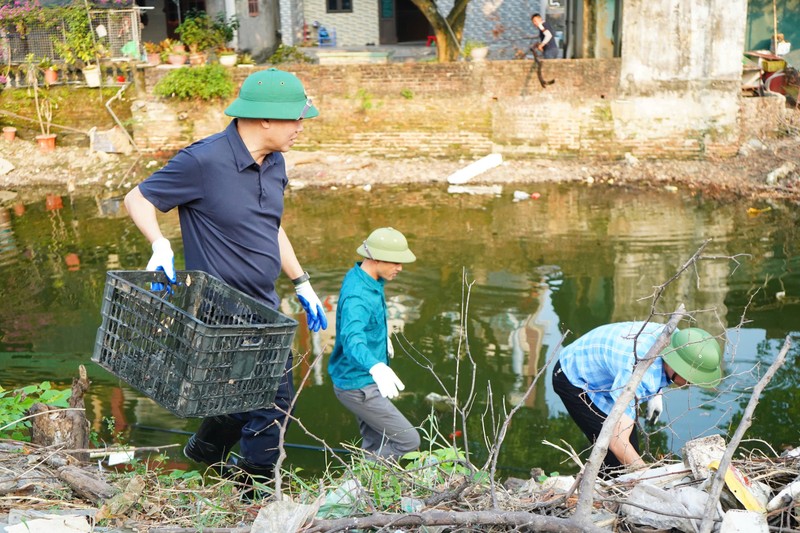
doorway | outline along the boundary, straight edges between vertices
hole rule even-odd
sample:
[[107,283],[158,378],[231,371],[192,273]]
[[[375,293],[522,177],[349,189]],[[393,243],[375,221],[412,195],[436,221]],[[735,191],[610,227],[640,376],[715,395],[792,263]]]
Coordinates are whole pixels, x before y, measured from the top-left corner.
[[418,7],[410,0],[395,0],[396,6],[396,23],[397,43],[420,41],[426,41],[428,35],[432,35],[432,27]]

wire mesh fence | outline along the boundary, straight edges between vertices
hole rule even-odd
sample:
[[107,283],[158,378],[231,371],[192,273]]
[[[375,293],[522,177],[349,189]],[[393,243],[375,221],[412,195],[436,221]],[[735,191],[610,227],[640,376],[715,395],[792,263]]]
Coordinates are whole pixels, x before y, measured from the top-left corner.
[[[14,24],[4,24],[0,20],[0,63],[7,65],[17,65],[25,62],[28,55],[32,54],[36,63],[45,58],[55,62],[63,62],[64,58],[58,52],[57,43],[66,43],[66,23],[55,23],[51,21],[29,24],[22,33]],[[141,58],[141,17],[140,10],[134,7],[121,9],[95,9],[88,12],[88,19],[97,43],[103,46],[110,60]]]

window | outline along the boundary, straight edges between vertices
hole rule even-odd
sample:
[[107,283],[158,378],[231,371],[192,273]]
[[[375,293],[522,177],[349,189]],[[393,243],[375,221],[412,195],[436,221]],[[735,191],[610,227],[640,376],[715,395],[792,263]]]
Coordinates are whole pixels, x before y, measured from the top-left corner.
[[346,12],[352,12],[352,0],[327,0],[327,13]]
[[259,0],[248,0],[248,14],[253,17],[259,15]]

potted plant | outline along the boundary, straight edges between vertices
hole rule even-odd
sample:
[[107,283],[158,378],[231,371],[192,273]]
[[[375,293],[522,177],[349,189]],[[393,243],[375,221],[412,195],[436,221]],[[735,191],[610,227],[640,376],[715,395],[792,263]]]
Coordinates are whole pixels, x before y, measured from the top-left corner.
[[56,51],[67,65],[78,65],[82,70],[88,86],[93,87],[100,87],[100,70],[99,63],[100,59],[108,55],[105,47],[101,41],[93,34],[85,8],[81,5],[75,4],[63,9],[63,41],[54,39],[53,43]]
[[37,105],[37,113],[42,133],[36,136],[36,140],[41,152],[49,152],[55,150],[56,134],[50,133],[50,129],[52,122],[52,101],[47,95],[43,95],[41,98],[37,98],[36,107]]
[[463,55],[470,58],[473,61],[479,62],[485,60],[488,54],[488,46],[481,41],[473,40],[467,40],[464,45],[463,51]]
[[206,63],[208,50],[218,49],[233,38],[234,31],[238,28],[238,20],[234,17],[228,20],[221,13],[213,20],[205,11],[190,11],[185,19],[175,30],[182,42],[188,46],[190,55],[190,63],[194,65]]
[[167,63],[178,66],[185,64],[187,57],[184,44],[168,38],[163,40],[159,43],[160,53],[160,59],[162,63]]
[[221,47],[217,52],[219,63],[224,66],[229,67],[234,67],[237,63],[237,55],[236,51],[232,48],[225,47]]
[[253,57],[248,53],[243,53],[238,59],[237,68],[253,68],[255,64]]
[[153,65],[157,65],[161,63],[161,54],[162,50],[161,45],[162,44],[149,41],[143,43],[147,59],[148,64]]
[[43,73],[45,85],[49,86],[56,83],[58,78],[57,69],[58,71],[58,67],[49,57],[45,57],[40,60],[39,64],[39,68]]

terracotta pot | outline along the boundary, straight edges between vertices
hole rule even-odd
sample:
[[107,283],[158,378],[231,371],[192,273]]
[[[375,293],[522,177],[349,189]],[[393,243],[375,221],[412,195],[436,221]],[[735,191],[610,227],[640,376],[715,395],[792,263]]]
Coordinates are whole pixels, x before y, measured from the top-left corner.
[[170,53],[168,57],[168,62],[172,65],[184,65],[187,60],[186,54],[182,53]]
[[148,64],[153,65],[159,65],[161,62],[160,54],[158,53],[149,53],[148,52],[147,57]]
[[191,66],[200,66],[206,64],[207,60],[207,54],[203,53],[191,53],[189,56],[189,61]]
[[15,139],[17,130],[15,127],[7,126],[8,127],[3,127],[3,138],[7,141],[12,141]]
[[51,85],[56,83],[58,79],[58,75],[56,71],[51,68],[49,68],[44,71],[44,80],[46,85]]
[[45,135],[37,135],[36,138],[37,143],[41,152],[50,152],[55,150],[56,134],[49,134]]

